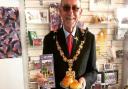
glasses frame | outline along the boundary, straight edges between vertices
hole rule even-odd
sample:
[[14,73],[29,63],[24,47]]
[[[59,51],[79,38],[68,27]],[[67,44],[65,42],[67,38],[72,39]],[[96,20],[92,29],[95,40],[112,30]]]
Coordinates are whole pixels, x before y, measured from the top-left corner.
[[72,5],[64,4],[66,5],[62,5],[63,11],[68,12],[72,9],[72,11],[76,12],[80,11],[78,10],[81,8],[76,5],[70,6]]

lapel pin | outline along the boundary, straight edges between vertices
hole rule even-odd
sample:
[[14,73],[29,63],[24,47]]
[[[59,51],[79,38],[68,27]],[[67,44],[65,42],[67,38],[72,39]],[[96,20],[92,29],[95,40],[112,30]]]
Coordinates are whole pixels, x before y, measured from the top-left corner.
[[78,41],[78,37],[73,38],[77,41],[76,42]]

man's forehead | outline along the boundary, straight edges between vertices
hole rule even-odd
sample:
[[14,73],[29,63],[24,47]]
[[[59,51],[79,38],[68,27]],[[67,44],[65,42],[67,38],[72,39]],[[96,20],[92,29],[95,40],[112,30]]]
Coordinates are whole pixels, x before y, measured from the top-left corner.
[[80,2],[82,0],[61,0],[61,2],[64,1],[76,1]]
[[74,4],[79,6],[80,4],[80,0],[61,0],[61,4],[63,5],[64,4]]

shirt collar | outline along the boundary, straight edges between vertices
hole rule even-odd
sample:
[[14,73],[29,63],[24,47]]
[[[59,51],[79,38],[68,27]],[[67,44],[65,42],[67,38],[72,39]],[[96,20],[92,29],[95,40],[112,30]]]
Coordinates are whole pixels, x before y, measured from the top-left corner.
[[[66,31],[64,27],[63,25],[63,29],[66,39],[67,37],[70,33]],[[76,28],[76,26],[75,26],[72,33],[71,33],[74,37],[75,36]]]

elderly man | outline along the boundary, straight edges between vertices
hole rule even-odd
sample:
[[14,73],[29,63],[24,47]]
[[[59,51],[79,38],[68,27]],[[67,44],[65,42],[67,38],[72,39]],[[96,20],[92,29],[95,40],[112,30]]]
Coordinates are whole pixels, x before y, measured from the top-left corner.
[[[60,9],[59,7],[60,14],[62,21],[62,27],[61,27],[56,31],[58,32],[51,32],[47,35],[46,35],[44,39],[44,43],[43,54],[53,54],[54,58],[54,63],[55,77],[56,89],[71,88],[73,87],[74,89],[90,89],[92,84],[95,82],[97,73],[96,64],[96,55],[95,42],[95,38],[93,34],[88,31],[88,29],[82,29],[78,27],[77,28],[77,23],[82,13],[82,11],[80,3],[81,3],[80,0],[61,0]],[[37,74],[37,80],[38,84],[42,85],[44,83],[45,79],[42,74]]]

